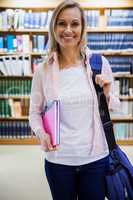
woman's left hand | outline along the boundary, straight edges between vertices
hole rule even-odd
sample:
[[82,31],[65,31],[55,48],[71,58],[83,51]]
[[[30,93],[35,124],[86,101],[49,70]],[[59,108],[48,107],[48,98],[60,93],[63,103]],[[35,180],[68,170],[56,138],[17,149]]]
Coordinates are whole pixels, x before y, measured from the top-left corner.
[[96,75],[96,76],[95,80],[96,84],[100,85],[100,87],[103,87],[103,90],[106,97],[109,97],[109,94],[111,86],[111,82],[107,80],[103,79],[102,75],[100,74]]

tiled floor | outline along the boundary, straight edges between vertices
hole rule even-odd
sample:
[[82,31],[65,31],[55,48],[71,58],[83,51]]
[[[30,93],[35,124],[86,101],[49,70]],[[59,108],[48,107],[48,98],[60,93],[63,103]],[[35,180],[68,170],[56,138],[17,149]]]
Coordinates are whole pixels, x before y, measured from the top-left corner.
[[[0,146],[0,200],[52,200],[46,180],[44,173],[43,166],[44,153],[41,151],[39,146]],[[127,154],[132,162],[133,164],[133,146],[131,147],[125,147],[125,146],[121,148],[127,153]]]

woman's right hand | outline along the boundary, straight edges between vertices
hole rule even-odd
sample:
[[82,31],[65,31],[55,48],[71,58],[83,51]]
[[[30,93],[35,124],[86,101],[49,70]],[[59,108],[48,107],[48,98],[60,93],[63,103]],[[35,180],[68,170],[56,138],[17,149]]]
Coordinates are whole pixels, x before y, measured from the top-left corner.
[[41,148],[42,150],[46,152],[55,151],[59,148],[57,147],[53,147],[51,143],[50,136],[46,133],[42,135],[41,135],[40,139],[39,137]]

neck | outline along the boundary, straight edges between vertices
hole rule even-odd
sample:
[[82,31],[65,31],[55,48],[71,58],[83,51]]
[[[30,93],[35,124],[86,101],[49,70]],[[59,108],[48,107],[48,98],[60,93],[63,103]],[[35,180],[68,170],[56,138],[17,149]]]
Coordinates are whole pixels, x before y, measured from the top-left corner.
[[59,59],[59,64],[60,68],[66,68],[70,66],[71,65],[75,64],[75,65],[79,63],[80,61],[81,63],[81,57],[79,49],[78,48],[74,50],[72,49],[62,49],[60,50]]

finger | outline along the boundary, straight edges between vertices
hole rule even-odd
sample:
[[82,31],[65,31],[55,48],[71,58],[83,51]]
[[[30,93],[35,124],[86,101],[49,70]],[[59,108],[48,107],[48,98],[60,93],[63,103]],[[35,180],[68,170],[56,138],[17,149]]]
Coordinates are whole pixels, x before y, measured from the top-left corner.
[[52,151],[53,149],[53,147],[49,138],[47,141],[47,147],[49,151]]
[[46,152],[48,152],[48,150],[46,146],[41,145],[40,147],[41,149],[42,150]]

